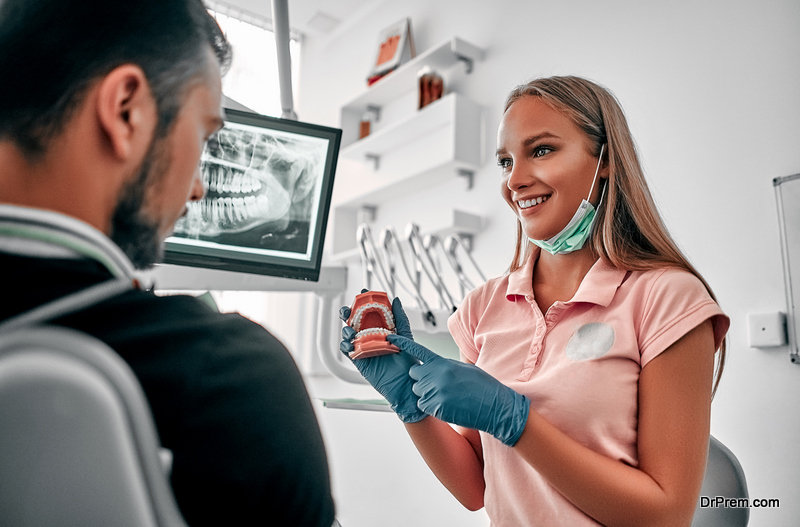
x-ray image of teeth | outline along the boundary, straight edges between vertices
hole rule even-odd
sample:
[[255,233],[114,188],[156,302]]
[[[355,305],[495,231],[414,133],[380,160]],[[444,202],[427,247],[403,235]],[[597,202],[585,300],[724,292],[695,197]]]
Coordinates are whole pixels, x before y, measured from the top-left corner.
[[294,135],[265,129],[256,131],[229,123],[207,145],[202,158],[201,169],[207,191],[204,200],[188,204],[186,216],[176,223],[173,236],[211,241],[219,243],[302,253],[307,252],[315,218],[328,144],[327,140]]

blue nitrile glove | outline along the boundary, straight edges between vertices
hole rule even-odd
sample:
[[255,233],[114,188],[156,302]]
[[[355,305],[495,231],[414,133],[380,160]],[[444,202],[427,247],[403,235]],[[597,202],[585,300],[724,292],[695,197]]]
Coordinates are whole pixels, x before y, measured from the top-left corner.
[[[404,423],[413,423],[424,419],[428,415],[417,407],[417,397],[412,390],[413,381],[409,375],[409,370],[411,366],[418,364],[417,360],[405,353],[391,353],[391,354],[362,359],[356,359],[352,361],[362,375],[390,404],[392,409]],[[412,341],[413,337],[408,319],[402,308],[399,298],[395,298],[392,303],[392,312],[395,319],[395,325],[397,333]],[[352,340],[356,333],[352,327],[346,325],[342,331],[343,339],[340,344],[340,350],[347,355],[354,350]],[[340,309],[339,316],[345,323],[351,314],[351,307],[345,306]]]
[[516,443],[525,427],[530,409],[530,400],[500,382],[477,366],[442,357],[404,336],[391,335],[386,338],[405,354],[420,360],[422,364],[411,366],[409,374],[415,381],[413,391],[419,397],[418,406],[427,413],[443,421],[489,433],[507,445],[512,446]]

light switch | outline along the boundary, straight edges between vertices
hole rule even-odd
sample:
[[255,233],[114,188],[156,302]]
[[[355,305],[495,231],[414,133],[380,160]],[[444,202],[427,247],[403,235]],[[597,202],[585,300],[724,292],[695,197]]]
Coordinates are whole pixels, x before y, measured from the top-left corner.
[[750,347],[759,348],[783,346],[787,344],[786,325],[785,314],[781,312],[774,312],[770,313],[748,314],[748,341]]

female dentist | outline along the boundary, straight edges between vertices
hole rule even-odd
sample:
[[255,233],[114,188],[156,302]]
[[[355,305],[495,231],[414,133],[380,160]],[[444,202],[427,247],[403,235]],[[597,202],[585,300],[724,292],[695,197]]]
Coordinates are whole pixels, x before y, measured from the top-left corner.
[[[510,92],[498,132],[497,160],[501,173],[501,194],[517,217],[517,245],[509,271],[472,291],[447,323],[464,362],[446,359],[414,342],[399,300],[393,302],[398,334],[387,337],[402,353],[353,361],[366,379],[389,400],[427,464],[451,493],[470,511],[485,507],[493,526],[549,525],[691,525],[703,478],[710,431],[710,403],[723,366],[729,318],[721,311],[708,285],[681,253],[663,225],[646,184],[626,119],[616,98],[602,86],[576,76],[537,79]],[[354,330],[343,328],[342,352],[351,351]],[[718,365],[714,383],[714,357],[717,349]]]

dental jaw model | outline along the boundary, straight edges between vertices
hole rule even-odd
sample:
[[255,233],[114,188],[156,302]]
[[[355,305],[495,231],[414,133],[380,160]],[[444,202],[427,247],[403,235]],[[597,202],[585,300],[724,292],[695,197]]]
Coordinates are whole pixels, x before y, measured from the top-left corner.
[[383,292],[368,291],[368,292],[357,295],[351,309],[351,314],[347,322],[357,333],[353,340],[354,350],[349,355],[351,359],[355,359],[372,357],[399,352],[398,348],[386,341],[386,336],[395,333],[395,325],[388,296]]

